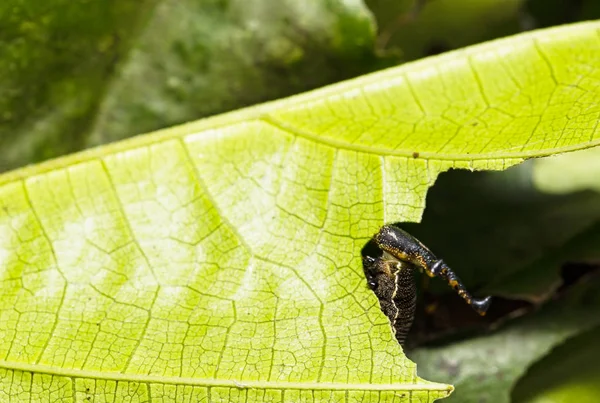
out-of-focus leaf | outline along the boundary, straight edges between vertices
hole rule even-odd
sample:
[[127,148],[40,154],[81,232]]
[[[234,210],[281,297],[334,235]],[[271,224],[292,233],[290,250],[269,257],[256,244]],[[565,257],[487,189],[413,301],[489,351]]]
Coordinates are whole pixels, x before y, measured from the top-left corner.
[[521,318],[513,323],[488,335],[483,336],[439,347],[419,348],[408,356],[418,364],[420,374],[429,379],[453,384],[457,390],[445,401],[467,403],[509,403],[511,388],[525,372],[530,365],[547,354],[549,350],[571,337],[596,326],[600,323],[600,282],[597,277],[593,282],[581,284],[573,288],[567,297],[553,302],[534,315]]
[[600,395],[600,342],[600,328],[596,327],[588,332],[569,340],[555,349],[546,357],[530,368],[528,372],[518,383],[515,387],[512,394],[512,403],[597,403]]
[[84,146],[107,85],[116,72],[116,66],[128,52],[133,40],[156,2],[144,0],[105,0],[75,1],[67,0],[33,1],[8,0],[0,2],[0,130],[0,172],[21,165],[53,157],[77,150]]
[[359,0],[322,0],[309,2],[257,0],[210,1],[181,0],[147,0],[31,1],[6,0],[0,3],[0,88],[3,94],[0,106],[0,171],[147,131],[307,90],[373,70],[381,63],[374,53],[375,26],[369,11]]
[[600,3],[595,0],[581,0],[575,1],[553,0],[525,0],[523,6],[523,10],[530,22],[532,28],[540,28],[570,23],[577,21],[595,19],[600,18]]
[[590,190],[600,194],[600,147],[596,147],[585,150],[541,159],[532,162],[532,181],[534,186],[541,192],[552,194],[568,194]]
[[378,47],[388,50],[397,48],[405,60],[412,60],[429,55],[516,33],[521,31],[520,10],[523,0],[405,0],[401,1],[379,0],[367,0],[373,10],[379,24]]

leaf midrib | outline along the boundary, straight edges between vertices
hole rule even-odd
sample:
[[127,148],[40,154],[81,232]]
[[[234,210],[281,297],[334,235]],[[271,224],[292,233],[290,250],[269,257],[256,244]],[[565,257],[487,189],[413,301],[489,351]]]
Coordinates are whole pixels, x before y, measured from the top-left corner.
[[210,379],[170,376],[144,375],[86,370],[68,369],[41,365],[37,365],[0,360],[0,369],[11,370],[33,373],[41,373],[53,376],[58,376],[72,378],[84,378],[97,380],[124,381],[143,383],[156,383],[165,384],[248,389],[314,390],[345,390],[368,391],[448,391],[453,389],[440,384],[432,383],[390,384],[342,383],[288,382],[227,380],[221,379]]

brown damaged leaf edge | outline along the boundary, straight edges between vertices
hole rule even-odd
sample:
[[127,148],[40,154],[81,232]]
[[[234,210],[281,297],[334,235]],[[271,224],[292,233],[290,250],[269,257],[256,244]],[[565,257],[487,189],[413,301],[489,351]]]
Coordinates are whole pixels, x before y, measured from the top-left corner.
[[428,248],[410,234],[398,227],[391,225],[384,225],[373,238],[371,248],[364,247],[362,254],[363,267],[368,284],[379,300],[381,309],[390,321],[395,337],[402,346],[413,322],[416,303],[416,286],[413,274],[417,268],[421,269],[430,277],[439,277],[446,281],[479,315],[485,315],[491,303],[491,296],[479,299],[473,298],[457,275],[450,269],[442,259],[438,259]]

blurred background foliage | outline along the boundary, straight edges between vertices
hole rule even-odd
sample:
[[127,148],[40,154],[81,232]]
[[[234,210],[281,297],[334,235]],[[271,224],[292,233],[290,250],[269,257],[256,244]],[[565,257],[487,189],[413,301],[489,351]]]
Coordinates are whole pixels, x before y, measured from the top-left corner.
[[[0,7],[0,172],[123,138],[290,95],[427,56],[524,31],[578,21],[600,18],[600,2],[591,0],[168,0],[5,0]],[[409,356],[417,362],[422,378],[456,384],[457,390],[448,401],[473,402],[597,402],[600,382],[600,288],[599,269],[600,255],[600,152],[594,149],[549,159],[532,160],[503,172],[477,172],[455,171],[442,174],[429,193],[422,223],[404,225],[458,271],[468,285],[479,293],[497,297],[485,321],[477,317],[441,284],[422,283],[419,314],[411,335]]]

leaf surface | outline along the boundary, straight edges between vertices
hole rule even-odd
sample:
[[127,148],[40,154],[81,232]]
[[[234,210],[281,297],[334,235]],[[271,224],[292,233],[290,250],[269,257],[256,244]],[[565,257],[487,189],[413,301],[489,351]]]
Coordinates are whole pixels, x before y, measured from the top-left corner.
[[550,355],[534,365],[516,386],[511,397],[515,403],[539,403],[543,402],[550,403],[558,403],[575,401],[583,403],[593,403],[597,401],[600,393],[600,369],[598,365],[600,358],[600,347],[597,342],[600,332],[600,328],[596,327],[590,331],[569,340],[552,351]]
[[598,23],[586,23],[502,40],[391,69],[309,93],[128,140],[0,176],[0,379],[2,392],[13,400],[74,401],[94,395],[107,399],[245,401],[430,401],[448,394],[452,387],[418,379],[414,365],[403,355],[375,298],[366,286],[360,263],[360,249],[383,222],[420,219],[427,190],[440,172],[449,168],[502,169],[526,158],[589,147],[598,143],[599,50]]

